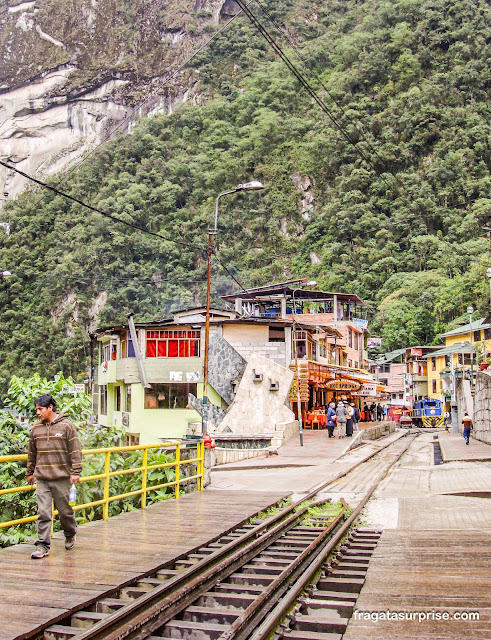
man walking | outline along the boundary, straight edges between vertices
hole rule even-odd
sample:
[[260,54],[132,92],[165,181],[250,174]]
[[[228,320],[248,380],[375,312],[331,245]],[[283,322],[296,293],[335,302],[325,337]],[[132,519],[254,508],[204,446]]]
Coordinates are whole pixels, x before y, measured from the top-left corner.
[[69,503],[69,492],[71,484],[79,482],[81,470],[81,450],[77,432],[75,427],[65,414],[56,412],[56,400],[50,395],[45,394],[36,399],[36,412],[40,420],[32,428],[28,445],[27,480],[29,484],[37,483],[36,492],[38,512],[38,539],[35,544],[37,548],[30,556],[34,559],[40,559],[49,555],[52,514],[52,500],[59,513],[60,520],[65,536],[65,549],[70,550],[75,545],[76,524],[74,512]]
[[464,415],[462,422],[463,426],[463,436],[467,445],[469,445],[470,433],[473,426],[473,425],[472,421],[467,412],[465,412]]

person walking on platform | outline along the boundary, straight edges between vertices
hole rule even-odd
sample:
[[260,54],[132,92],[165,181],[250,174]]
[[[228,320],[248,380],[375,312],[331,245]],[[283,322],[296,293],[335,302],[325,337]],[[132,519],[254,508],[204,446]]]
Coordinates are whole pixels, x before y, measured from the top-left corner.
[[79,482],[81,470],[81,450],[76,428],[65,414],[56,412],[56,401],[51,395],[45,394],[36,399],[36,412],[41,421],[34,424],[31,431],[28,448],[28,459],[26,472],[28,484],[36,484],[36,492],[38,512],[38,540],[34,543],[37,547],[31,556],[34,560],[48,556],[51,542],[52,500],[59,513],[61,523],[65,536],[65,549],[70,550],[75,545],[76,523],[73,509],[69,502],[70,486]]
[[351,402],[351,406],[353,410],[353,424],[354,430],[359,431],[359,426],[358,424],[360,420],[360,413],[358,409],[353,402],[352,404]]
[[336,420],[338,427],[338,438],[342,438],[346,436],[346,424],[347,420],[346,409],[343,402],[341,400],[336,407]]
[[449,420],[450,418],[450,413],[447,411],[445,411],[444,414],[444,426],[446,431],[448,431]]
[[328,407],[326,413],[326,421],[328,430],[329,438],[333,438],[333,432],[336,425],[336,406],[334,402],[331,402]]
[[347,418],[346,423],[346,435],[348,436],[352,436],[353,434],[353,419],[354,413],[353,409],[349,403],[345,403],[346,410],[346,414]]
[[473,425],[472,421],[467,412],[465,412],[464,415],[462,422],[463,426],[463,436],[467,445],[469,445],[470,433],[472,429]]

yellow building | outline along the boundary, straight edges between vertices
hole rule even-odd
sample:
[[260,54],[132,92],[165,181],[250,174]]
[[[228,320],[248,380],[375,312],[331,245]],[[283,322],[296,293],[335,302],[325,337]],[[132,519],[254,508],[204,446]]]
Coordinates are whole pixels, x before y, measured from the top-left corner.
[[432,352],[426,355],[428,362],[427,370],[428,378],[428,397],[449,402],[452,395],[452,388],[453,380],[463,377],[470,378],[474,376],[479,368],[480,363],[490,356],[491,350],[491,324],[487,323],[482,318],[472,322],[440,335],[440,337],[445,339],[445,347]]

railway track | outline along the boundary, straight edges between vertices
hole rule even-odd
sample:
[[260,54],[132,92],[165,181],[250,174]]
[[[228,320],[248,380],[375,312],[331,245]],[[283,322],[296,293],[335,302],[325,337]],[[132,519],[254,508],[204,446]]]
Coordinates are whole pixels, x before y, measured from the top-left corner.
[[[278,637],[311,640],[333,640],[341,635],[368,565],[367,559],[380,532],[352,531],[359,514],[381,480],[409,446],[413,437],[393,442],[384,450],[375,454],[363,473],[359,462],[334,480],[313,489],[303,498],[304,502],[290,505],[265,520],[243,525],[170,564],[163,566],[93,603],[84,610],[74,612],[44,630],[43,640],[105,640],[173,638],[177,640],[264,640],[273,633]],[[343,480],[349,484],[349,476],[371,478],[354,513],[343,500],[339,512],[333,512],[333,504],[325,497],[312,504],[314,497]],[[297,600],[305,590],[318,595]],[[330,628],[329,635],[324,631],[312,631],[313,627]],[[292,626],[277,627],[285,618]],[[327,627],[326,617],[334,618]]]

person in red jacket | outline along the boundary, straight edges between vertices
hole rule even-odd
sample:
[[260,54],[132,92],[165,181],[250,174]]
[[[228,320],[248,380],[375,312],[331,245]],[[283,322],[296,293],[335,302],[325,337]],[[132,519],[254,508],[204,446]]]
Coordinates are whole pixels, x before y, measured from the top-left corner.
[[65,536],[65,547],[68,551],[75,545],[76,524],[74,512],[69,503],[69,492],[71,484],[79,482],[81,470],[81,450],[76,428],[65,414],[56,412],[56,401],[51,395],[45,394],[36,399],[36,412],[41,421],[34,424],[30,434],[26,474],[29,485],[36,483],[36,492],[38,512],[38,539],[35,543],[37,549],[30,555],[34,559],[40,559],[49,555],[51,539],[52,501],[59,513],[60,520]]

